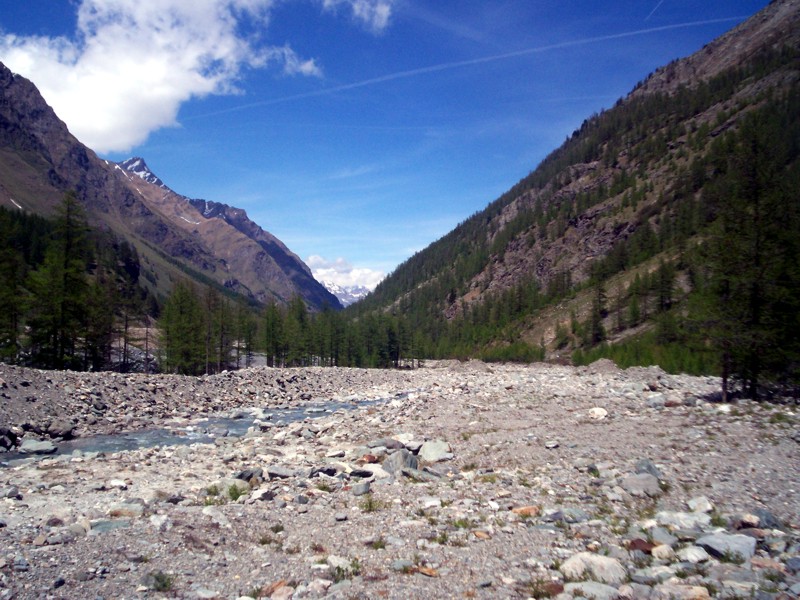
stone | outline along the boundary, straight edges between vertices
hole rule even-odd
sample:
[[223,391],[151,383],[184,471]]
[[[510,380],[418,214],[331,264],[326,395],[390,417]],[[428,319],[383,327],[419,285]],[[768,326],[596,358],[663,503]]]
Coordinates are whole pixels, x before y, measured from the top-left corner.
[[706,587],[667,583],[663,583],[654,587],[650,594],[650,600],[707,600],[711,598]]
[[370,481],[364,481],[356,484],[352,486],[351,491],[354,496],[359,496],[364,495],[370,492]]
[[8,498],[11,499],[17,499],[22,497],[17,486],[9,486],[0,488],[0,499]]
[[658,524],[674,530],[679,529],[705,529],[710,525],[711,519],[710,515],[703,513],[693,513],[679,512],[663,511],[656,514],[655,519]]
[[651,460],[646,458],[638,461],[636,464],[634,472],[637,474],[647,473],[655,477],[659,480],[663,478],[663,474]]
[[545,442],[545,448],[548,449],[557,449],[559,446],[559,442],[554,440],[550,440]]
[[714,510],[714,506],[707,497],[703,496],[699,496],[701,497],[696,497],[689,500],[688,505],[692,512],[706,513],[710,513]]
[[754,555],[756,546],[756,539],[751,537],[739,534],[714,533],[703,537],[697,540],[696,544],[704,549],[717,558],[728,558],[746,560],[750,559]]
[[625,478],[620,482],[620,486],[631,495],[637,497],[645,497],[655,498],[661,496],[662,492],[658,478],[649,473],[639,473]]
[[109,508],[108,515],[113,518],[122,517],[126,517],[135,518],[143,516],[145,508],[143,505],[136,503],[118,503],[113,505]]
[[55,453],[58,448],[51,442],[46,440],[42,441],[31,439],[24,439],[18,450],[24,454],[28,454],[43,455]]
[[795,556],[788,559],[785,564],[786,568],[790,573],[795,574],[800,573],[800,556]]
[[260,488],[255,490],[250,494],[249,499],[255,502],[265,501],[269,501],[275,499],[275,492],[268,488]]
[[267,474],[270,479],[285,479],[294,477],[296,475],[295,471],[286,467],[275,465],[270,465],[267,469]]
[[64,419],[57,419],[48,424],[47,431],[48,435],[54,438],[60,438],[64,440],[70,440],[73,436],[75,426],[74,424]]
[[586,581],[582,582],[565,584],[564,589],[565,593],[570,594],[574,597],[580,596],[597,600],[615,600],[617,597],[618,590],[612,586],[592,581]]
[[695,546],[689,546],[679,550],[676,554],[681,561],[687,562],[695,564],[709,560],[710,556],[703,547]]
[[671,568],[666,566],[653,566],[635,571],[632,576],[632,580],[637,583],[650,586],[667,581],[675,575],[675,571]]
[[587,575],[594,580],[604,583],[619,585],[627,579],[627,572],[618,559],[581,551],[566,560],[559,569],[566,578],[574,580],[582,579]]
[[399,572],[406,572],[410,571],[414,568],[414,564],[412,561],[404,559],[394,560],[391,566],[392,570]]
[[393,453],[386,458],[382,464],[383,469],[393,475],[399,475],[404,468],[408,468],[417,469],[418,465],[418,461],[417,457],[404,448]]
[[427,441],[423,443],[418,453],[418,457],[422,460],[429,463],[433,463],[453,459],[450,444],[444,441],[438,440],[434,441]]
[[601,407],[593,407],[588,413],[590,418],[598,421],[603,420],[608,416],[608,411]]
[[670,546],[663,544],[655,546],[651,552],[652,557],[657,560],[668,561],[672,561],[675,557],[675,552]]

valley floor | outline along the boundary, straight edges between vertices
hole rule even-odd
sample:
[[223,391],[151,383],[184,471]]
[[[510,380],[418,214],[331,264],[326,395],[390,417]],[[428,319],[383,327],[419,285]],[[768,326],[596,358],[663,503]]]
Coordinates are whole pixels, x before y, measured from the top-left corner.
[[[79,453],[22,460],[0,469],[0,599],[55,598],[529,598],[797,598],[800,594],[800,417],[796,406],[742,402],[720,406],[705,399],[719,387],[718,379],[668,375],[656,368],[620,370],[606,360],[586,367],[490,365],[479,363],[432,363],[413,371],[372,371],[349,369],[251,369],[201,378],[44,372],[0,366],[0,422],[7,439],[127,431],[167,424],[177,428],[199,415],[231,411],[254,421],[247,436],[218,436],[213,444],[156,447],[109,454]],[[285,425],[268,419],[267,411],[280,406],[322,407],[329,399],[352,403],[355,407]]]

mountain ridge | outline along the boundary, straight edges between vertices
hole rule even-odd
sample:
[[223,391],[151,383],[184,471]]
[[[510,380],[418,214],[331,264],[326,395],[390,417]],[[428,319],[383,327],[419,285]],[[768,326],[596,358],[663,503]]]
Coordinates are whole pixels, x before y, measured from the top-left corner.
[[125,160],[125,166],[102,159],[78,141],[47,104],[32,82],[12,72],[0,62],[0,205],[48,216],[52,214],[66,191],[72,190],[86,209],[91,223],[111,230],[136,246],[144,261],[143,268],[145,279],[157,294],[165,297],[176,280],[187,276],[205,285],[214,284],[260,303],[271,301],[286,304],[297,294],[315,311],[326,307],[341,308],[338,300],[316,281],[307,266],[279,240],[249,219],[245,211],[214,202],[214,215],[204,216],[197,206],[211,206],[207,201],[191,200],[173,191],[149,170],[142,158]]
[[[610,257],[625,265],[625,255],[644,245],[648,257],[658,257],[672,264],[680,254],[668,251],[676,227],[683,227],[686,235],[693,235],[684,219],[703,219],[701,189],[713,174],[704,163],[716,139],[737,127],[740,120],[781,92],[793,88],[800,79],[800,4],[795,0],[779,0],[692,55],[658,69],[612,107],[590,117],[565,142],[507,192],[396,268],[358,308],[358,312],[383,311],[407,315],[418,327],[427,327],[434,348],[475,344],[503,345],[516,338],[543,350],[546,356],[557,357],[562,339],[559,328],[575,331],[589,318],[592,303],[588,299],[575,303],[568,300],[591,282],[606,279]],[[617,297],[628,301],[634,269],[627,278],[618,282]],[[654,258],[640,275],[649,276],[657,270],[659,262]],[[558,299],[565,300],[545,315],[540,306]],[[487,331],[512,327],[495,338]],[[438,320],[451,324],[449,332]],[[449,334],[456,339],[441,342]]]

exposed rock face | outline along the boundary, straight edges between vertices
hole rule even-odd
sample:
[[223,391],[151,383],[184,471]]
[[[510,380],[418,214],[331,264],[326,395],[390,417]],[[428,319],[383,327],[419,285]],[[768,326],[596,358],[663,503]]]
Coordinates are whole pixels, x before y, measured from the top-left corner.
[[71,135],[30,81],[12,73],[0,63],[0,205],[12,210],[21,209],[45,215],[51,214],[67,190],[74,190],[95,225],[108,228],[135,245],[142,256],[162,255],[153,261],[151,282],[165,279],[163,269],[179,270],[162,260],[176,261],[196,273],[260,302],[272,300],[283,303],[299,294],[311,308],[340,307],[339,301],[314,279],[308,267],[279,240],[248,219],[244,211],[221,204],[189,199],[172,191],[137,158],[117,164],[102,160]]

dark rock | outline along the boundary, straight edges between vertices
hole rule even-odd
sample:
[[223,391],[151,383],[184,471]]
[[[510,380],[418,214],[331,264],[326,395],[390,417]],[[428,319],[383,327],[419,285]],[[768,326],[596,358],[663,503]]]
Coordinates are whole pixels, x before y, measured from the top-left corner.
[[288,468],[276,465],[272,465],[267,468],[267,474],[270,479],[281,479],[290,478],[295,476],[295,471]]
[[655,477],[660,480],[663,479],[663,475],[653,462],[649,459],[641,459],[636,463],[635,470],[635,474],[642,474],[646,473],[651,475]]
[[250,469],[245,469],[234,475],[234,478],[239,479],[245,481],[249,483],[254,480],[257,482],[263,481],[263,469],[259,468],[248,468]]

